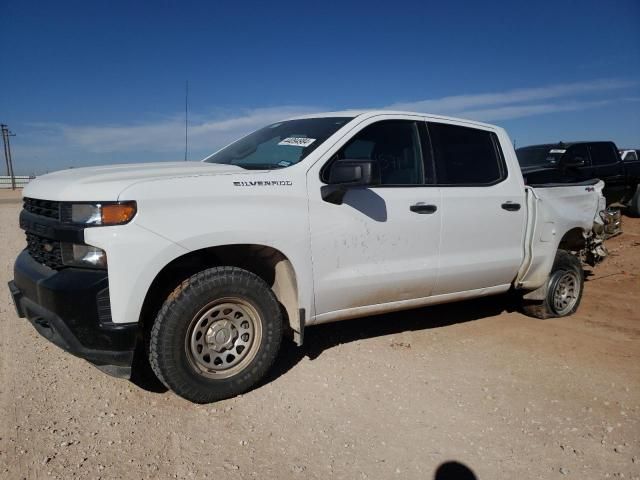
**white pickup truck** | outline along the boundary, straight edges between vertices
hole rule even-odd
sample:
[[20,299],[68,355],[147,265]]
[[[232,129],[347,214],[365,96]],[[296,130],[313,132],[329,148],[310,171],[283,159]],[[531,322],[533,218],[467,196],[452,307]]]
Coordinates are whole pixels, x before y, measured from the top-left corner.
[[423,114],[383,111],[348,111],[295,118],[269,125],[227,146],[201,162],[116,165],[60,171],[36,179],[25,188],[20,224],[27,237],[27,247],[17,258],[10,288],[19,316],[28,318],[39,332],[63,348],[114,375],[129,376],[135,348],[143,348],[157,377],[177,394],[195,402],[209,402],[243,393],[259,382],[276,359],[283,335],[290,335],[301,345],[305,327],[322,323],[512,291],[522,298],[524,312],[541,318],[566,316],[577,310],[583,290],[582,262],[595,262],[604,254],[601,237],[602,181],[568,185],[525,186],[511,142],[503,129],[482,123]]

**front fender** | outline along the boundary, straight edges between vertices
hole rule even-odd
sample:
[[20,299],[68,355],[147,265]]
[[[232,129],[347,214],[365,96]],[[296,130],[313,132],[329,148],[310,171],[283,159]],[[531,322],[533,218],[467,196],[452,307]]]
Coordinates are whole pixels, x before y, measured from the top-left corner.
[[[137,321],[147,292],[156,276],[167,264],[187,253],[211,247],[246,244],[267,246],[278,250],[289,259],[295,271],[298,284],[299,306],[313,314],[311,259],[307,207],[306,183],[296,182],[294,173],[287,174],[283,171],[172,179],[137,184],[122,192],[120,200],[137,200],[138,212],[131,225],[95,229],[95,245],[107,251],[110,280],[114,278],[112,315],[120,321]],[[132,290],[127,294],[125,287],[115,286],[118,281]],[[150,241],[145,247],[142,231]],[[140,235],[129,238],[129,230]],[[272,184],[265,185],[267,179]]]
[[86,243],[103,249],[107,252],[109,292],[112,319],[113,323],[129,323],[138,321],[143,303],[147,292],[151,284],[162,268],[174,259],[188,253],[187,249],[167,239],[136,224],[132,223],[128,225],[109,227],[87,228],[84,235]]

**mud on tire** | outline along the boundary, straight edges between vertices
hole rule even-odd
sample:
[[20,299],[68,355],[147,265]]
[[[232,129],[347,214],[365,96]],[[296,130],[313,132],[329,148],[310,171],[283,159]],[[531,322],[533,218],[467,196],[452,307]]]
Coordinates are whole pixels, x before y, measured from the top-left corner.
[[282,314],[273,292],[261,278],[243,269],[232,267],[217,267],[204,270],[183,281],[166,299],[154,322],[149,339],[149,361],[154,372],[165,386],[184,398],[197,403],[207,403],[231,397],[245,392],[254,386],[262,379],[273,363],[279,350],[282,336]]

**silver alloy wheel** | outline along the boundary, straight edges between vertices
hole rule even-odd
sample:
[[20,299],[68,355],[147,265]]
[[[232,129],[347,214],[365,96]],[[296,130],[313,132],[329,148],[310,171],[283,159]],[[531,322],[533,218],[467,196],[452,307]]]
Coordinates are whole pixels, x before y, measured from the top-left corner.
[[571,311],[575,306],[579,298],[581,285],[577,272],[573,271],[565,271],[559,279],[555,283],[554,288],[552,293],[553,309],[557,315],[562,316]]
[[254,358],[259,348],[262,337],[262,324],[258,312],[250,303],[243,299],[234,297],[226,297],[217,300],[207,305],[196,314],[190,323],[185,340],[186,353],[191,365],[204,375],[211,378],[220,379],[231,377],[244,369]]

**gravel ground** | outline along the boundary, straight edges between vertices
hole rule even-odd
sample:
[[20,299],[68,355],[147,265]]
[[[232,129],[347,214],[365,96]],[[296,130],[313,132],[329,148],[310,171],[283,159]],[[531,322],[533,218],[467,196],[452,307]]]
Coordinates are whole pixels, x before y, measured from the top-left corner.
[[12,275],[12,263],[25,241],[16,224],[20,205],[13,195],[0,190],[0,478],[126,478],[393,479],[461,478],[436,469],[447,462],[460,462],[474,473],[464,478],[492,479],[499,478],[640,478],[640,220],[624,218],[624,234],[607,242],[613,255],[589,277],[582,305],[576,316],[541,322],[507,310],[507,302],[502,297],[411,311],[309,328],[302,349],[287,344],[275,370],[265,384],[244,396],[205,406],[193,405],[164,390],[151,376],[143,376],[135,383],[109,377],[82,360],[65,353],[39,336],[26,321],[16,316],[5,285]]

